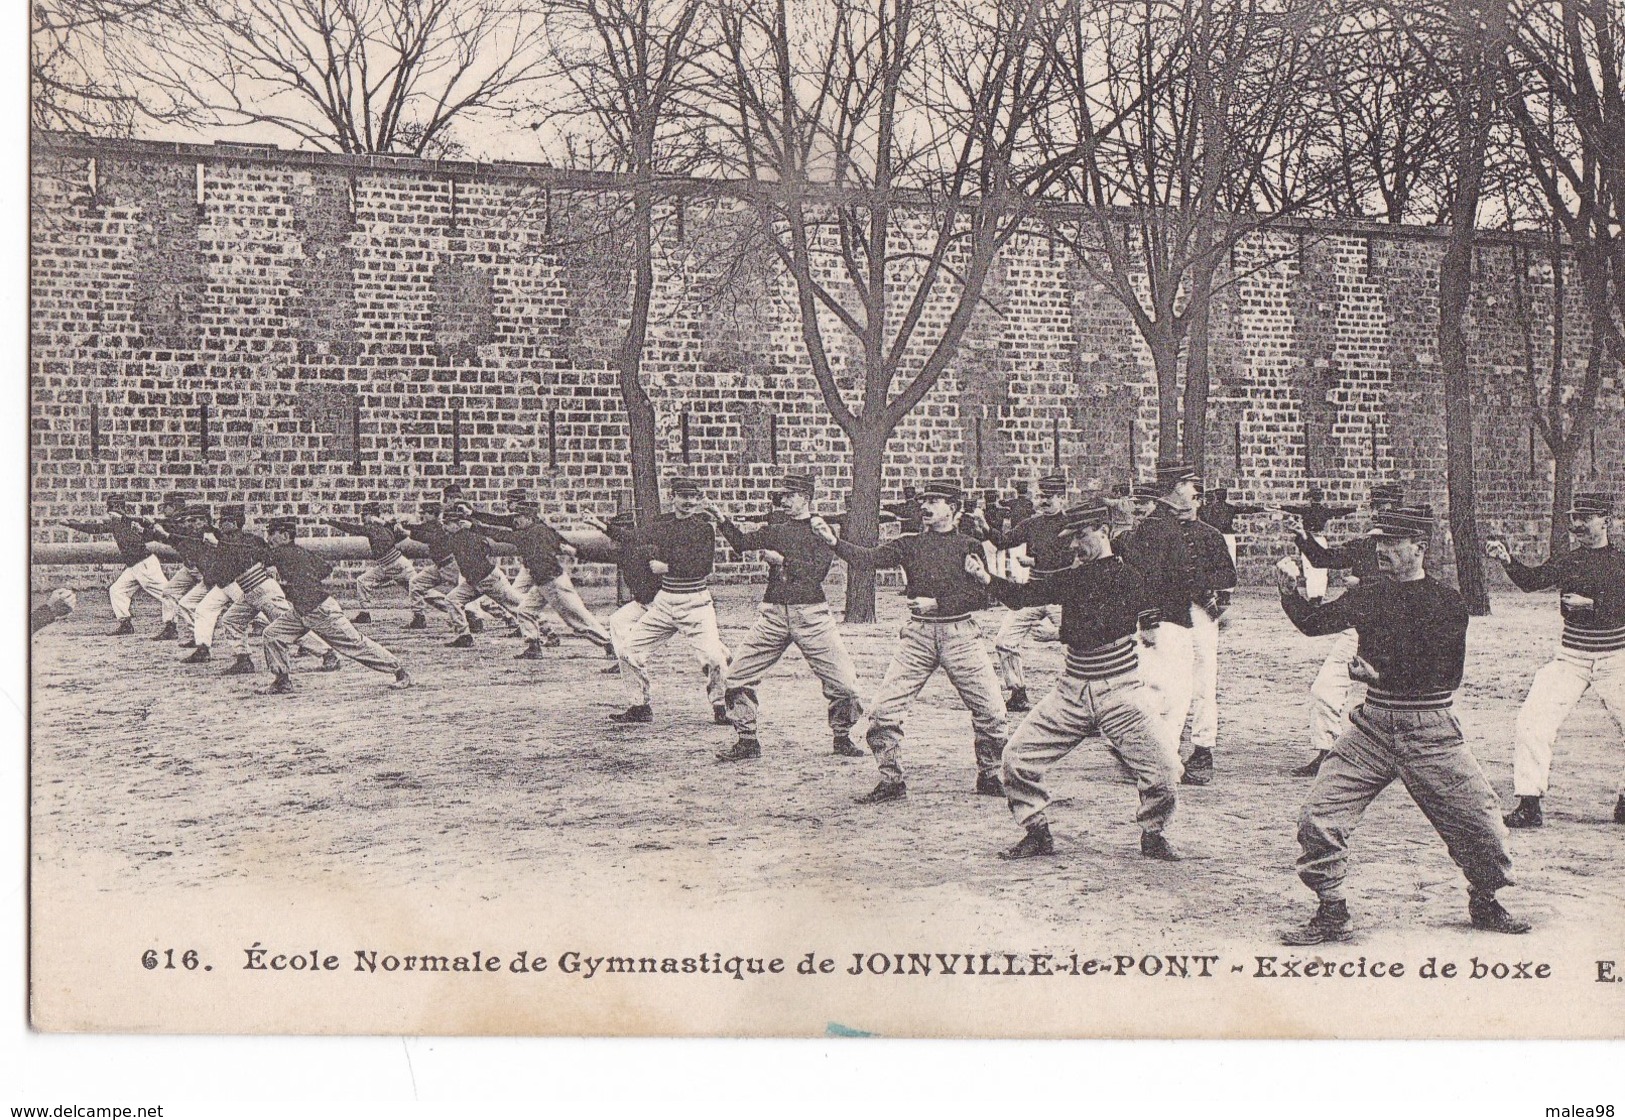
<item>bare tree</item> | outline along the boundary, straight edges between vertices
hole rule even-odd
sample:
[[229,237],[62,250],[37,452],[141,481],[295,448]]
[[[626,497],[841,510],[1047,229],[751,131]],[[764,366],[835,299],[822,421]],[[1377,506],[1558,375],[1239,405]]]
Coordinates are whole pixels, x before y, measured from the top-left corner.
[[[1523,346],[1524,383],[1533,422],[1552,455],[1554,466],[1549,535],[1550,547],[1555,554],[1567,541],[1568,519],[1579,452],[1595,427],[1598,401],[1605,374],[1614,367],[1612,336],[1604,330],[1592,330],[1588,337],[1575,339],[1567,326],[1572,300],[1568,280],[1571,258],[1554,222],[1542,263],[1550,282],[1549,294],[1534,290],[1530,274],[1538,269],[1535,257],[1523,246],[1513,247],[1513,308]],[[1568,373],[1576,362],[1575,349],[1583,349],[1577,380]]]
[[[1527,387],[1536,425],[1554,458],[1551,545],[1555,551],[1566,539],[1566,510],[1571,498],[1578,450],[1595,428],[1597,398],[1606,374],[1615,371],[1625,347],[1625,235],[1625,169],[1619,161],[1625,146],[1625,71],[1620,38],[1625,12],[1607,0],[1531,0],[1513,5],[1507,42],[1505,101],[1518,136],[1523,200],[1506,206],[1510,215],[1528,214],[1547,235],[1547,268],[1551,276],[1550,310],[1538,317],[1527,289],[1527,262],[1518,261],[1516,303],[1526,343]],[[1576,272],[1590,337],[1570,343],[1565,324],[1569,266]],[[1586,354],[1578,386],[1567,386],[1562,375],[1574,347],[1582,347]],[[1547,390],[1542,394],[1536,379],[1537,335],[1549,357]]]
[[1441,0],[1435,5],[1419,5],[1405,13],[1402,25],[1448,83],[1451,118],[1451,161],[1446,212],[1449,230],[1439,268],[1438,346],[1445,401],[1448,505],[1458,587],[1472,614],[1488,614],[1490,609],[1477,516],[1473,402],[1465,322],[1474,283],[1475,247],[1486,185],[1495,185],[1487,170],[1499,118],[1499,76],[1507,29],[1507,0]]
[[545,52],[540,17],[525,0],[175,0],[177,17],[156,29],[145,81],[179,102],[189,102],[217,123],[233,127],[268,126],[294,136],[301,144],[330,151],[437,156],[461,150],[450,131],[454,122],[478,114],[511,113],[543,71]]
[[1358,1],[1332,19],[1325,48],[1319,59],[1316,104],[1325,117],[1318,140],[1329,148],[1327,209],[1340,216],[1376,219],[1393,224],[1441,220],[1446,198],[1445,182],[1450,138],[1449,98],[1443,74],[1430,64],[1430,53],[1418,46],[1415,29],[1408,33],[1397,27],[1395,15],[1386,3]]
[[179,0],[35,0],[31,5],[30,69],[32,126],[102,135],[127,135],[144,119],[185,120],[188,109],[132,79],[143,70],[141,44],[152,28],[172,25]]
[[[625,206],[615,205],[600,227],[623,251],[610,254],[631,266],[617,276],[629,282],[626,324],[615,356],[619,387],[627,418],[635,506],[651,513],[659,510],[656,416],[643,380],[642,366],[655,284],[656,207],[663,180],[692,172],[701,151],[694,100],[699,54],[706,49],[705,0],[554,0],[547,12],[549,71],[569,93],[551,99],[535,123],[571,164],[613,170],[625,174],[630,192]],[[608,249],[607,238],[595,248]]]
[[1151,352],[1158,389],[1158,454],[1203,463],[1207,401],[1209,313],[1218,269],[1236,244],[1284,216],[1311,205],[1325,190],[1307,134],[1319,0],[1109,0],[1096,11],[1077,11],[1066,47],[1064,120],[1067,133],[1094,139],[1068,180],[1069,192],[1087,205],[1070,241],[1084,270],[1126,308]]
[[[824,401],[849,443],[853,476],[844,533],[861,545],[877,541],[884,451],[895,429],[946,373],[983,300],[984,287],[998,252],[1016,234],[1072,155],[1041,152],[1033,141],[1034,125],[1052,100],[1059,23],[1046,0],[770,0],[723,0],[718,9],[722,48],[712,95],[724,150],[753,182],[770,244],[794,286],[804,349]],[[854,622],[874,618],[874,572],[856,570],[848,584],[846,617]]]

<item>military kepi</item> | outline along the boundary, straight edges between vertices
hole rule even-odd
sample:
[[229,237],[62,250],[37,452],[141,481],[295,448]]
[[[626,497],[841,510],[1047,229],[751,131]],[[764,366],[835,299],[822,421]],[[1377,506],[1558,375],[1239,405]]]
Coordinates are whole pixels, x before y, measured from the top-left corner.
[[1369,535],[1379,538],[1426,539],[1435,527],[1435,519],[1430,507],[1425,506],[1395,508],[1381,511],[1376,514],[1374,527]]
[[963,490],[959,483],[945,479],[928,481],[922,486],[919,496],[921,500],[945,500],[951,503],[960,503],[963,499]]
[[1611,495],[1599,492],[1589,492],[1574,495],[1569,512],[1571,516],[1591,517],[1596,516],[1609,516],[1614,512],[1615,504]]
[[1067,490],[1067,479],[1064,474],[1052,473],[1040,477],[1038,481],[1038,488],[1040,493],[1046,495],[1064,495]]
[[1167,493],[1184,482],[1197,480],[1197,472],[1189,463],[1163,461],[1158,463],[1156,470],[1156,484],[1161,493]]

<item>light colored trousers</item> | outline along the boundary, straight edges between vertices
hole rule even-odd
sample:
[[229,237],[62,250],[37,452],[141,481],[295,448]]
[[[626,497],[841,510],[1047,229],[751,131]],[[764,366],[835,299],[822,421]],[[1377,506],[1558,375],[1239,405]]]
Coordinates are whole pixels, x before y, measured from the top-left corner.
[[[1312,566],[1307,559],[1300,557],[1304,581],[1304,595],[1311,600],[1324,598],[1328,592],[1329,578],[1327,569]],[[1317,534],[1312,537],[1322,548],[1328,547],[1326,537]]]
[[[616,613],[609,615],[609,649],[614,650],[614,656],[621,666],[622,676],[626,671],[626,641],[649,608],[633,598],[616,607]],[[725,681],[719,678],[713,683],[712,675],[705,677],[705,695],[712,705],[723,704],[726,698]],[[638,704],[648,704],[648,675],[639,680],[639,688],[644,698]]]
[[1216,745],[1218,722],[1216,697],[1218,666],[1219,622],[1201,607],[1193,604],[1191,608],[1192,692],[1189,712],[1192,749],[1204,748],[1211,751]]
[[356,578],[357,597],[361,609],[366,610],[376,601],[375,597],[388,586],[398,584],[407,588],[410,595],[412,581],[416,573],[411,563],[403,556],[398,556],[394,561],[387,564],[375,561],[368,564]]
[[[512,584],[514,592],[523,599],[526,609],[539,620],[543,605],[550,607],[559,618],[576,633],[585,634],[602,646],[612,649],[610,634],[585,605],[578,593],[568,572],[563,572],[552,580],[539,584],[534,581],[528,570],[522,570]],[[539,623],[544,631],[551,632],[546,623]]]
[[505,574],[499,568],[494,570],[477,584],[471,584],[466,577],[459,576],[457,585],[444,599],[454,634],[460,637],[470,633],[467,607],[479,598],[486,597],[504,614],[511,618],[519,627],[521,636],[528,641],[539,639],[544,632],[536,616],[526,608],[524,601],[515,593]]
[[1087,680],[1066,674],[1011,734],[1002,754],[1001,777],[1012,814],[1023,825],[1037,824],[1051,799],[1042,781],[1046,767],[1069,754],[1084,738],[1103,735],[1112,750],[1135,776],[1141,802],[1136,819],[1145,832],[1162,832],[1176,807],[1175,788],[1182,770],[1176,753],[1156,730],[1149,695],[1134,670],[1106,680]]
[[134,592],[139,589],[159,602],[165,622],[173,617],[173,607],[165,592],[168,581],[157,555],[149,554],[144,560],[126,567],[109,587],[108,593],[114,616],[118,620],[130,620]]
[[761,603],[757,620],[736,652],[725,677],[725,698],[728,718],[742,737],[755,738],[759,706],[755,687],[793,644],[799,651],[821,683],[831,732],[846,735],[862,713],[855,668],[827,603],[788,605]]
[[279,674],[291,673],[290,649],[308,632],[314,631],[334,651],[377,671],[393,673],[402,668],[396,656],[373,640],[360,634],[349,621],[332,597],[328,597],[314,609],[302,612],[290,608],[268,626],[265,632],[265,654],[268,668]]
[[626,634],[622,646],[616,651],[626,678],[635,692],[634,704],[648,705],[652,694],[647,665],[649,654],[677,633],[682,633],[693,646],[707,680],[707,692],[714,704],[723,702],[727,666],[731,655],[720,639],[712,596],[709,590],[678,595],[661,589]]
[[1024,668],[1021,650],[1022,644],[1030,637],[1050,632],[1058,633],[1060,621],[1060,608],[1057,604],[1016,609],[1006,612],[995,639],[995,650],[999,675],[1006,689],[1025,688]]
[[191,608],[202,596],[201,591],[192,602],[186,602],[187,597],[199,587],[201,582],[197,572],[183,565],[176,569],[162,589],[164,602],[163,621],[167,623],[179,620],[183,629],[190,630],[193,625]]
[[1222,534],[1233,565],[1237,564],[1238,552],[1238,539],[1236,534],[1232,533]]
[[[270,622],[293,609],[279,583],[273,578],[269,578],[245,593],[238,584],[231,584],[226,590],[231,603],[219,618],[218,629],[225,652],[237,656],[248,654],[247,636],[254,618],[262,613]],[[312,631],[299,640],[299,646],[312,653],[325,654],[331,647]]]
[[[198,599],[192,613],[193,617],[194,639],[199,646],[212,646],[217,624],[231,602],[231,596],[228,587],[215,586],[206,589],[205,593]],[[186,599],[191,599],[190,592]]]
[[[1542,796],[1547,792],[1555,739],[1564,721],[1588,689],[1594,689],[1618,729],[1625,735],[1625,650],[1602,654],[1587,654],[1561,647],[1556,658],[1538,670],[1516,720],[1514,766],[1514,791],[1517,796]],[[1625,774],[1621,777],[1619,792],[1625,796]]]
[[[461,575],[454,558],[443,565],[438,565],[431,561],[415,571],[408,585],[409,596],[414,612],[424,614],[430,607],[448,614],[448,621],[455,631],[456,623],[448,604],[448,594],[440,589],[445,586],[455,586],[461,582]],[[471,615],[489,621],[489,617],[479,606],[479,600],[463,605],[464,617]]]
[[1472,887],[1490,892],[1511,884],[1511,862],[1498,798],[1463,738],[1459,724],[1450,710],[1401,712],[1373,707],[1368,701],[1351,712],[1351,728],[1339,738],[1321,766],[1300,816],[1298,835],[1301,851],[1297,866],[1300,879],[1326,901],[1343,900],[1348,842],[1368,805],[1397,778],[1431,822]]
[[1311,748],[1318,753],[1329,752],[1338,737],[1348,730],[1347,711],[1356,703],[1364,699],[1365,685],[1349,678],[1348,665],[1358,652],[1358,632],[1350,628],[1334,638],[1328,654],[1310,688],[1309,738]]
[[903,717],[936,668],[942,668],[971,714],[976,762],[979,776],[997,775],[1005,741],[1006,708],[998,678],[973,620],[942,623],[910,619],[899,632],[900,641],[873,702],[866,737],[884,780],[903,781],[900,759]]
[[[1151,707],[1164,738],[1178,749],[1194,695],[1194,642],[1191,628],[1165,621],[1155,627],[1155,645],[1146,645],[1142,637],[1139,644],[1139,676],[1150,693]],[[1193,611],[1206,614],[1193,606]]]

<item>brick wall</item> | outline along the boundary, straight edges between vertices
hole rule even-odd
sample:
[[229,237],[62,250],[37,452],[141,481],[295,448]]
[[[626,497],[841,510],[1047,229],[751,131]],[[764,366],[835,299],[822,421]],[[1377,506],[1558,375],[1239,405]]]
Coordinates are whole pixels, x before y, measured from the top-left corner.
[[[560,522],[630,500],[626,436],[611,362],[626,313],[628,276],[612,181],[531,168],[45,137],[33,150],[32,369],[33,517],[44,540],[71,536],[49,523],[98,511],[106,494],[134,489],[142,502],[182,486],[210,501],[246,501],[255,520],[274,512],[347,516],[369,498],[405,511],[416,497],[458,478],[482,504],[518,481],[532,486]],[[1444,512],[1443,406],[1435,350],[1437,232],[1351,225],[1277,229],[1242,244],[1221,272],[1213,319],[1209,478],[1230,480],[1233,502],[1295,502],[1315,483],[1334,501],[1361,501],[1373,476],[1399,476]],[[1076,478],[1116,482],[1154,462],[1156,405],[1150,359],[1126,314],[1042,228],[1011,241],[953,369],[896,432],[885,468],[890,491],[925,473],[951,472],[1006,489],[1060,464]],[[754,212],[722,191],[692,185],[660,208],[658,283],[644,370],[660,426],[662,468],[699,474],[711,495],[742,509],[762,509],[779,468],[810,468],[821,477],[826,509],[838,508],[848,475],[844,437],[826,414],[802,350],[792,287],[763,245]],[[1484,248],[1472,317],[1482,511],[1489,528],[1536,552],[1543,551],[1552,466],[1538,439],[1531,460],[1521,337],[1509,315],[1511,248]],[[1581,456],[1580,480],[1618,489],[1625,424],[1611,383],[1595,444]],[[1282,547],[1284,525],[1266,516],[1242,523],[1243,574],[1259,579]],[[832,356],[848,372],[857,355],[840,343]]]

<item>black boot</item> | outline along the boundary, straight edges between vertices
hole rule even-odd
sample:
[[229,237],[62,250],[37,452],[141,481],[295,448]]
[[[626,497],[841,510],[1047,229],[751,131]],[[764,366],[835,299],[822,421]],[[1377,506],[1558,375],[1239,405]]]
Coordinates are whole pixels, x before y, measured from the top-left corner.
[[187,657],[183,659],[181,663],[186,664],[199,664],[208,662],[210,659],[210,650],[208,645],[198,645],[194,644],[193,652]]
[[474,645],[473,638],[471,633],[465,633],[455,638],[450,642],[446,643],[448,647],[461,649],[470,648]]
[[635,705],[620,713],[613,714],[608,718],[613,722],[627,724],[652,722],[652,708],[648,705]]
[[351,617],[351,622],[357,624],[372,623],[372,618],[369,611],[365,610],[361,610]]
[[906,784],[901,781],[892,781],[883,779],[869,793],[854,799],[857,804],[875,804],[906,799]]
[[1188,785],[1206,785],[1212,782],[1214,771],[1214,764],[1211,750],[1207,748],[1195,748],[1185,767],[1181,782]]
[[1282,935],[1281,940],[1283,944],[1291,946],[1303,946],[1346,941],[1351,937],[1350,918],[1346,902],[1321,900],[1316,912],[1305,925]]
[[468,629],[471,634],[478,634],[483,632],[484,628],[484,620],[477,616],[470,616],[468,620]]
[[1469,911],[1472,925],[1475,929],[1506,934],[1526,934],[1533,928],[1528,921],[1512,916],[1495,898],[1493,892],[1469,891]]
[[1005,790],[999,777],[994,774],[979,774],[975,787],[975,793],[979,795],[1005,797]]
[[1011,689],[1006,705],[1007,712],[1026,712],[1030,710],[1030,703],[1025,687],[1016,687]]
[[545,656],[542,651],[541,645],[538,641],[533,639],[526,642],[524,647],[521,652],[515,655],[515,659],[543,659]]
[[1622,794],[1617,798],[1613,813],[1613,822],[1617,825],[1625,825],[1625,794]]
[[1179,862],[1182,858],[1161,833],[1143,832],[1140,841],[1140,849],[1142,856],[1153,859],[1170,862]]
[[290,694],[295,691],[290,677],[283,673],[277,673],[268,687],[264,689],[258,690],[260,695],[279,695]]
[[864,757],[867,752],[855,745],[848,733],[839,733],[833,736],[833,753],[843,757]]
[[152,641],[176,640],[177,636],[177,630],[174,621],[169,621],[153,636]]
[[714,723],[720,725],[729,725],[726,706],[722,704],[712,704],[713,720]]
[[1049,856],[1054,855],[1054,845],[1052,836],[1046,821],[1029,826],[1023,838],[1013,846],[998,853],[998,858],[1006,861]]
[[251,656],[247,654],[238,654],[232,664],[221,675],[252,675],[255,671],[255,666]]
[[402,628],[406,630],[424,630],[428,628],[427,619],[422,613],[414,613],[411,620]]
[[751,737],[741,736],[733,746],[725,750],[717,752],[715,756],[717,762],[734,762],[748,760],[759,759],[761,755],[760,741]]
[[337,653],[330,650],[323,657],[322,661],[319,667],[319,671],[326,672],[333,672],[341,669],[342,663]]
[[109,632],[109,636],[118,636],[133,635],[135,632],[132,619],[126,618],[120,620],[114,630]]
[[1517,808],[1503,817],[1504,824],[1510,829],[1526,829],[1543,827],[1544,821],[1540,796],[1519,796]]
[[415,682],[408,672],[403,668],[396,670],[395,678],[389,687],[393,689],[401,690],[412,688]]

